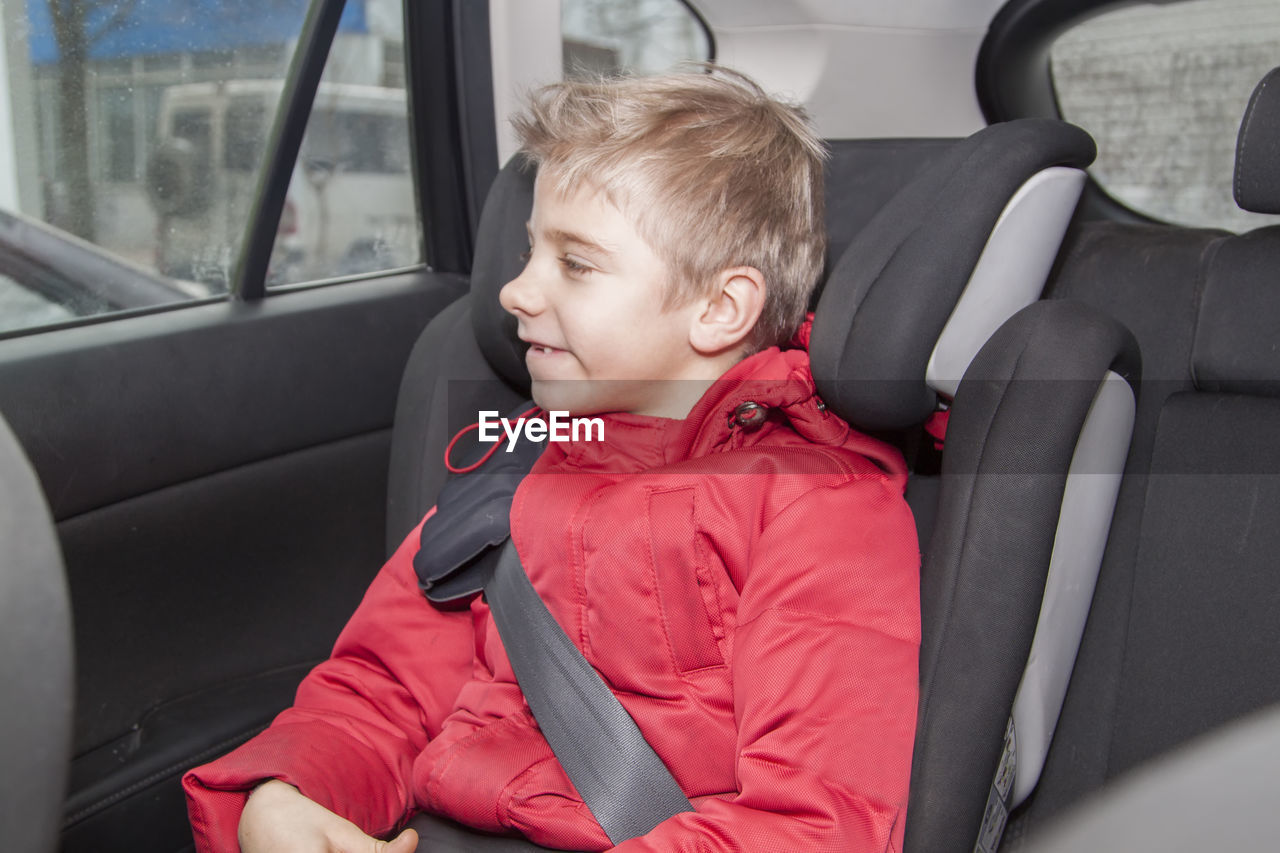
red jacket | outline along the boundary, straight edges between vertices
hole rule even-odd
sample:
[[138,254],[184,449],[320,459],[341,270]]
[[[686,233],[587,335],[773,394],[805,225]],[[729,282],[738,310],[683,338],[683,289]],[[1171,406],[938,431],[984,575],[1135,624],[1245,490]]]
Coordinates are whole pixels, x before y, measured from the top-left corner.
[[[532,582],[562,626],[604,678],[697,807],[616,848],[628,851],[791,850],[900,851],[917,704],[919,627],[918,554],[914,525],[903,497],[905,467],[895,450],[856,432],[820,406],[803,351],[771,349],[743,361],[709,391],[685,421],[620,414],[605,416],[605,441],[551,444],[518,489],[511,513],[512,536]],[[248,790],[265,778],[280,778],[375,835],[388,834],[421,808],[485,830],[520,833],[541,845],[595,851],[611,846],[558,764],[527,708],[484,602],[459,612],[436,611],[419,592],[411,561],[420,537],[415,529],[382,569],[327,660],[305,679],[292,706],[258,737],[183,779],[199,850],[236,851],[236,827]],[[752,430],[730,421],[737,405],[749,400],[769,406],[770,416]]]

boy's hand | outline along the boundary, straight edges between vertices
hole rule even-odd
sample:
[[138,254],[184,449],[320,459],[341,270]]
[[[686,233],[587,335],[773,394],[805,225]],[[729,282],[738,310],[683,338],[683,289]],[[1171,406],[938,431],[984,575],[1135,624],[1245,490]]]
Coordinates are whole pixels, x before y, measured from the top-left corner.
[[261,784],[249,797],[238,825],[238,840],[243,853],[413,853],[417,848],[418,839],[415,830],[407,829],[390,842],[381,841],[366,834],[355,825],[304,796],[295,788],[276,779]]

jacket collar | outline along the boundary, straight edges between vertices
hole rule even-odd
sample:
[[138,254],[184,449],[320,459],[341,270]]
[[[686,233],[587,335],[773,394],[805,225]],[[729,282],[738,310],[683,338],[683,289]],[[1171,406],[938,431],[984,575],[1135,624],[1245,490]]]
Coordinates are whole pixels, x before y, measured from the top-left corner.
[[740,361],[711,386],[684,420],[620,413],[601,415],[604,425],[604,440],[550,444],[538,469],[546,470],[548,466],[625,473],[646,470],[730,449],[753,446],[765,440],[772,432],[789,427],[811,442],[819,444],[841,444],[849,436],[850,427],[837,416],[827,411],[818,398],[806,350],[772,347]]

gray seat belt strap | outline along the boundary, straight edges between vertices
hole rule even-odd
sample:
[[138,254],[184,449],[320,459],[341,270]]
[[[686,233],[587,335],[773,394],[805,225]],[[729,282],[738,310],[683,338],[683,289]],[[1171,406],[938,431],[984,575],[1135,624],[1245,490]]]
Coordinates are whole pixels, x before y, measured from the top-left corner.
[[670,816],[694,809],[666,767],[645,739],[632,718],[554,618],[529,581],[510,538],[503,545],[492,575],[484,586],[485,596],[522,692],[553,751],[589,809],[614,844],[645,834]]

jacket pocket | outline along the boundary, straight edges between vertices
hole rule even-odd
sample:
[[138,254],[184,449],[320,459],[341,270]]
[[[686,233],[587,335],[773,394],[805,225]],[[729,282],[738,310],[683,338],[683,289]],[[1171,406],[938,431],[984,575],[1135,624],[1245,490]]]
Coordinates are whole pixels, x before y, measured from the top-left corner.
[[648,500],[649,532],[652,567],[664,627],[677,671],[685,672],[724,664],[706,604],[708,598],[714,600],[715,591],[706,587],[709,582],[698,541],[698,534],[695,522],[695,491],[693,487],[649,492]]

